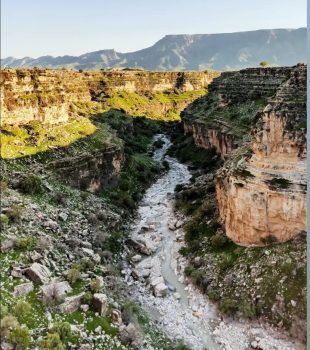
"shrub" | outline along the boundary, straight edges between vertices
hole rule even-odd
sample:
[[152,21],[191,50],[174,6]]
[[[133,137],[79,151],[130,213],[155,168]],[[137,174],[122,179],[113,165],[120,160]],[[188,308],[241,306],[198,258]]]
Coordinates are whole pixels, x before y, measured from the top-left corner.
[[82,299],[84,303],[90,305],[92,301],[93,297],[92,293],[89,291],[88,291],[84,293],[83,298],[84,299]]
[[19,323],[16,317],[10,314],[8,314],[2,318],[0,322],[1,336],[5,336],[9,334],[10,330],[14,329],[19,326]]
[[222,270],[227,270],[227,269],[232,267],[234,264],[235,259],[234,255],[230,254],[227,254],[222,256],[224,258],[220,261],[219,266],[219,268]]
[[210,242],[210,243],[213,248],[220,248],[224,246],[226,242],[226,238],[221,234],[220,233],[216,233],[215,235],[211,237]]
[[268,245],[273,244],[277,242],[277,238],[276,237],[272,235],[267,235],[269,236],[263,237],[261,239],[262,243]]
[[256,315],[257,317],[257,311],[254,305],[251,304],[247,302],[243,302],[239,307],[239,310],[245,318],[249,318],[250,319],[255,317]]
[[61,343],[60,335],[57,333],[49,333],[47,336],[47,338],[41,342],[40,347],[41,350],[65,350],[65,348],[62,342]]
[[238,309],[237,305],[238,305],[237,301],[232,299],[226,299],[220,303],[219,308],[222,313],[229,316],[232,316]]
[[111,233],[106,242],[105,248],[114,254],[116,254],[122,251],[124,247],[123,242],[123,233],[121,232],[114,232],[112,233]]
[[195,284],[199,284],[203,278],[204,272],[200,270],[195,269],[191,274],[190,276]]
[[81,279],[81,275],[80,271],[76,268],[72,268],[68,271],[67,278],[70,281],[68,282],[74,283]]
[[101,287],[101,282],[99,278],[94,278],[96,279],[92,279],[90,283],[90,287],[91,291],[96,292],[100,291]]
[[27,236],[29,237],[21,237],[17,240],[16,245],[17,248],[21,250],[31,250],[35,248],[37,244],[37,240],[33,237],[31,236]]
[[0,229],[4,229],[7,225],[9,223],[9,219],[7,215],[6,214],[2,214],[1,212],[0,217]]
[[219,300],[220,298],[220,296],[218,292],[214,290],[210,290],[207,294],[209,299],[214,302]]
[[70,323],[66,322],[57,322],[53,325],[52,332],[53,333],[55,333],[59,335],[60,339],[63,344],[67,344],[70,340],[72,336],[72,333]]
[[189,265],[185,267],[184,272],[186,276],[190,276],[193,272],[195,270],[194,266],[190,265]]
[[17,317],[18,321],[22,323],[27,317],[30,313],[32,308],[30,303],[29,303],[26,301],[22,300],[18,300],[14,307],[13,312],[13,314]]
[[284,189],[288,188],[291,184],[291,181],[288,180],[284,178],[274,178],[265,182],[270,186],[271,189]]
[[9,341],[16,345],[15,349],[27,349],[30,344],[31,340],[30,334],[28,328],[24,327],[17,327],[11,331],[9,335]]
[[43,192],[43,188],[41,180],[39,177],[33,175],[29,175],[31,176],[26,177],[21,180],[19,184],[19,188],[26,194],[34,195],[36,194],[40,194]]
[[22,211],[20,206],[16,205],[14,205],[8,209],[6,213],[7,218],[8,216],[9,221],[15,223],[19,223],[21,220],[21,215]]
[[2,318],[8,314],[8,309],[7,305],[5,305],[1,303],[0,306],[0,317]]

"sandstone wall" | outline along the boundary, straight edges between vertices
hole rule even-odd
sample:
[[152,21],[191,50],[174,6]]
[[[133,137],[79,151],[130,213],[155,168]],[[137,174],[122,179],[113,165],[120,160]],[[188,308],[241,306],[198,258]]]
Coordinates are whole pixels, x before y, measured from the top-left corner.
[[77,103],[85,103],[96,100],[98,96],[117,91],[126,91],[142,93],[161,91],[178,88],[184,91],[191,91],[206,88],[213,78],[220,74],[216,72],[155,72],[133,71],[96,71],[80,72],[64,70],[34,69],[26,69],[22,70],[0,70],[1,98],[1,124],[25,124],[36,119],[43,123],[60,123],[68,121],[73,112],[72,104]]
[[[287,241],[306,229],[306,78],[306,65],[299,65],[292,68],[266,69],[266,75],[262,74],[262,69],[258,69],[256,74],[254,69],[237,72],[225,73],[210,85],[209,91],[216,92],[219,97],[219,101],[230,104],[241,100],[236,92],[228,92],[233,90],[232,85],[240,81],[242,75],[247,74],[244,84],[239,83],[241,94],[245,94],[247,99],[261,93],[256,78],[260,75],[263,93],[269,94],[278,83],[277,91],[260,114],[256,125],[252,130],[254,141],[249,143],[251,156],[248,151],[242,156],[241,149],[236,149],[238,144],[233,141],[233,135],[228,138],[226,134],[220,132],[220,126],[217,130],[209,129],[203,121],[188,117],[184,121],[185,132],[189,132],[193,135],[196,145],[205,148],[214,147],[223,158],[230,158],[218,172],[216,183],[216,192],[221,220],[225,228],[227,236],[237,243],[243,245],[263,245],[267,240]],[[252,92],[248,77],[248,72],[254,77]],[[282,73],[273,80],[275,71]]]

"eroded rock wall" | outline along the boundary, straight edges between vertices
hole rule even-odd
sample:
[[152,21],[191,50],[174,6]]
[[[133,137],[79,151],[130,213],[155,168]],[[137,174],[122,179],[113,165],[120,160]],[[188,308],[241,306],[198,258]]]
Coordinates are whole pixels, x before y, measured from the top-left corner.
[[73,113],[75,103],[86,103],[97,100],[102,95],[106,96],[114,92],[123,91],[142,93],[179,89],[183,91],[191,91],[206,88],[213,78],[220,74],[216,72],[158,72],[136,71],[93,71],[79,72],[67,70],[32,69],[0,70],[1,98],[1,124],[25,124],[35,120],[40,122],[53,124],[67,122]]
[[[257,117],[257,121],[251,132],[253,141],[243,142],[234,142],[234,134],[227,144],[225,132],[221,133],[221,119],[216,133],[204,120],[187,117],[184,121],[184,130],[192,134],[197,145],[203,148],[215,147],[222,157],[228,159],[224,166],[218,172],[216,183],[216,193],[221,221],[225,228],[227,236],[237,243],[243,245],[261,245],[271,241],[287,241],[306,229],[306,93],[306,65],[299,65],[292,68],[258,70],[256,75],[261,77],[261,85],[266,96],[278,85],[277,91],[268,101]],[[256,77],[253,81],[253,90],[248,80],[242,85],[240,81],[240,73],[228,73],[213,81],[208,91],[217,92],[218,99],[225,105],[231,105],[240,100],[235,92],[229,93],[235,80],[239,82],[240,92],[247,100],[260,93]],[[253,76],[256,70],[248,70]],[[280,77],[275,72],[281,72]],[[224,95],[223,89],[228,90]],[[272,84],[270,91],[266,92]],[[242,86],[246,87],[244,92]]]
[[115,145],[109,145],[109,146],[91,153],[83,154],[73,157],[67,157],[50,163],[49,166],[63,181],[71,186],[94,193],[111,187],[116,184],[121,171],[124,160],[124,154],[122,148]]

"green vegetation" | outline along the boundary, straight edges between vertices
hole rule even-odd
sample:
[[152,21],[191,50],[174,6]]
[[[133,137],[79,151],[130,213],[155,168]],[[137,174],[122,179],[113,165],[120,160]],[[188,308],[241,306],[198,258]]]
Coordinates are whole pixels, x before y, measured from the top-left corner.
[[288,180],[283,178],[274,178],[266,182],[270,188],[275,190],[282,189],[287,189],[291,184],[292,183]]
[[117,205],[129,210],[135,209],[138,201],[141,197],[144,191],[155,179],[159,174],[161,169],[159,164],[152,159],[148,153],[154,134],[160,131],[160,124],[142,117],[138,118],[131,118],[119,111],[111,110],[109,112],[99,115],[95,118],[95,122],[99,124],[104,122],[117,131],[117,136],[123,140],[125,156],[125,162],[117,187],[112,191],[107,191],[102,194],[106,196]]
[[209,171],[220,165],[221,161],[216,154],[215,149],[202,150],[195,145],[193,139],[183,134],[183,131],[180,126],[171,136],[171,140],[173,144],[169,149],[167,153],[171,156],[177,157],[181,162],[190,162],[192,167],[198,168],[207,171]]
[[23,349],[28,349],[29,346],[31,341],[31,337],[28,328],[24,327],[16,327],[10,332],[9,337],[8,336],[10,342],[15,345],[16,349],[25,350]]
[[28,316],[30,315],[31,311],[32,308],[30,303],[26,301],[22,300],[18,300],[15,306],[14,305],[13,313],[14,315],[20,323],[24,323]]
[[31,236],[27,236],[29,237],[19,237],[16,242],[16,247],[21,250],[26,250],[30,251],[34,249],[37,245],[37,239]]
[[71,119],[68,123],[50,126],[48,127],[40,122],[35,121],[23,126],[10,126],[6,125],[1,127],[1,157],[5,159],[9,159],[27,156],[37,154],[52,148],[65,147],[77,140],[93,133],[96,129],[89,119],[81,117],[76,117],[75,119]]
[[269,64],[268,61],[264,60],[260,62],[259,65],[264,68],[265,66],[266,68]]
[[74,283],[81,279],[81,274],[79,270],[75,268],[71,268],[68,272],[67,277],[68,281],[72,283]]
[[23,193],[33,195],[42,194],[43,190],[43,188],[41,180],[38,176],[32,175],[25,177],[19,182],[19,187]]

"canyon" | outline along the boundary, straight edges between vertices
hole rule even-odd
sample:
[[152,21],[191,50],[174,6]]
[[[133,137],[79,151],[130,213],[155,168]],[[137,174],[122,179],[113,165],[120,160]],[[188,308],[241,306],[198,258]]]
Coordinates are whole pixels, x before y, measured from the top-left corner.
[[[55,324],[69,322],[72,332],[80,337],[75,348],[83,350],[102,345],[112,349],[140,348],[141,344],[147,349],[202,349],[203,345],[225,349],[303,349],[305,341],[306,197],[306,65],[300,64],[292,67],[253,68],[226,72],[153,72],[140,70],[80,71],[44,69],[5,69],[0,72],[1,88],[1,150],[3,174],[0,183],[4,198],[0,224],[4,230],[1,251],[5,259],[4,277],[1,286],[9,318],[19,319],[15,309],[20,285],[32,283],[31,291],[24,290],[24,299],[33,307],[33,315],[25,318],[27,325],[38,342],[55,333]],[[46,293],[51,282],[55,291],[66,286],[60,299],[50,294],[53,303],[46,305]],[[42,277],[42,271],[47,273],[48,284]],[[4,345],[9,346],[9,338],[5,336]],[[192,327],[195,322],[207,325]],[[184,325],[178,324],[184,316]]]

